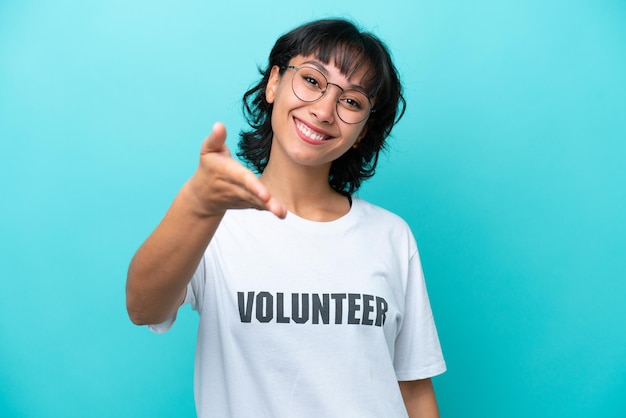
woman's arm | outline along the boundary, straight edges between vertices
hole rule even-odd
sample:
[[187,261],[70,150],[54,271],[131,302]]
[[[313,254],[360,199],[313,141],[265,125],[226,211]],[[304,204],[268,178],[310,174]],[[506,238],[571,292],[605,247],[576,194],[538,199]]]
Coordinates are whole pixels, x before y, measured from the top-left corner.
[[424,380],[404,381],[400,381],[399,384],[402,395],[408,414],[410,418],[439,418],[439,412],[433,386],[431,379],[422,379]]
[[270,193],[254,174],[232,158],[225,144],[226,132],[223,124],[216,124],[202,146],[199,167],[191,178],[185,183],[161,222],[139,249],[131,261],[128,272],[126,291],[127,310],[132,321],[137,324],[158,324],[171,317],[182,303],[186,287],[199,263],[226,210],[237,208],[254,208],[270,211],[283,219],[287,211]]
[[174,314],[183,301],[186,287],[199,263],[203,253],[223,217],[219,215],[202,217],[195,212],[189,186],[185,184],[160,223],[137,251],[130,264],[127,277],[126,293],[127,311],[132,322],[138,325],[155,324],[163,322]]

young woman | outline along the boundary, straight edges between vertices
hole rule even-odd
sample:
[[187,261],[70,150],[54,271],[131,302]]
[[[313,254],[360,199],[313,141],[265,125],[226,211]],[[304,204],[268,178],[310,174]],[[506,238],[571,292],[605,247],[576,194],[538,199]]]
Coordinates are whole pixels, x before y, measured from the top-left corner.
[[430,377],[446,371],[428,299],[417,248],[409,227],[396,215],[353,196],[363,180],[373,175],[379,153],[390,131],[405,109],[396,69],[384,44],[371,34],[360,32],[352,23],[342,20],[322,20],[303,25],[280,37],[274,46],[261,81],[244,95],[244,107],[252,129],[241,134],[240,155],[259,173],[259,177],[232,158],[225,144],[226,130],[219,122],[202,145],[199,168],[183,186],[162,221],[137,252],[129,268],[127,284],[127,308],[132,321],[162,333],[171,327],[181,304],[190,303],[200,315],[195,371],[195,400],[199,417],[406,417],[435,417],[439,415]]

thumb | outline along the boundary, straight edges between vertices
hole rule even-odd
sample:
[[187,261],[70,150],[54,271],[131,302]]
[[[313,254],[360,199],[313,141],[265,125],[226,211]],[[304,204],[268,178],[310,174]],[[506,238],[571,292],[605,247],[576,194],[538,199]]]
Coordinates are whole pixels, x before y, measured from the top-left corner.
[[202,145],[201,154],[204,154],[210,152],[222,152],[225,150],[227,150],[225,146],[226,134],[226,129],[223,123],[217,121],[213,126],[212,132],[205,140]]

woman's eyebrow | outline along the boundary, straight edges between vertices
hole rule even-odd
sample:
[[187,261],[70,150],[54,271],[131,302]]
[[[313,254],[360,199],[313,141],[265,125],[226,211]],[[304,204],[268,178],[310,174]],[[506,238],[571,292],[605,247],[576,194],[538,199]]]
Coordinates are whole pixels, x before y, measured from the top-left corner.
[[329,75],[329,73],[325,66],[320,63],[319,61],[315,60],[306,60],[308,61],[304,61],[301,65],[312,65],[315,67],[327,76]]
[[[321,72],[328,78],[329,77],[329,73],[325,66],[317,60],[306,60],[300,64],[300,66],[305,65],[311,65],[315,67]],[[346,90],[352,90],[350,89],[358,90],[365,93],[366,91],[364,87],[360,85],[356,84],[351,84],[347,86]]]

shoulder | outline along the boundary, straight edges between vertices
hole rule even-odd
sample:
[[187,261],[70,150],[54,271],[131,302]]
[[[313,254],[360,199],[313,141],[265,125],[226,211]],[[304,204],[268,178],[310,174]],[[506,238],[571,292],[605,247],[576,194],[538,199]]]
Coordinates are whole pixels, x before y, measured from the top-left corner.
[[398,215],[380,206],[371,203],[360,198],[353,198],[353,204],[355,209],[360,217],[376,224],[384,224],[391,227],[395,227],[410,230],[410,227],[404,219]]
[[386,209],[359,198],[353,198],[354,209],[358,214],[360,224],[367,228],[371,228],[376,234],[385,235],[393,237],[396,243],[406,242],[413,250],[416,246],[414,236],[408,223],[400,216]]

